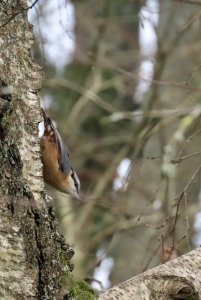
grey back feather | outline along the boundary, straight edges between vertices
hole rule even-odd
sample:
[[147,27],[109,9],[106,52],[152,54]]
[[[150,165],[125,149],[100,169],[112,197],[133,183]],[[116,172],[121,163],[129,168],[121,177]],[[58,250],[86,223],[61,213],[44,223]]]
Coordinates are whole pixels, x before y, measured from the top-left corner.
[[69,173],[72,168],[69,157],[69,152],[67,148],[64,144],[62,140],[60,135],[56,129],[52,121],[45,113],[43,109],[42,110],[44,121],[45,128],[48,126],[50,126],[52,131],[53,131],[54,135],[53,134],[55,144],[57,145],[59,154],[60,154],[60,158],[58,161],[58,165],[60,170],[66,175]]

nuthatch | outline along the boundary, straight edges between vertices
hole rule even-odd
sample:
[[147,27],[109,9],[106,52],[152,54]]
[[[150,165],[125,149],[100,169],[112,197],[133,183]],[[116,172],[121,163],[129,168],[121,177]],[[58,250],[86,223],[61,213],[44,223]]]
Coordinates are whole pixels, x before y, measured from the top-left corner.
[[76,173],[72,167],[70,162],[68,150],[63,142],[61,137],[50,118],[48,117],[42,109],[43,116],[44,120],[44,132],[40,140],[43,168],[43,175],[44,179],[47,183],[63,193],[70,194],[75,197],[79,199],[80,182]]

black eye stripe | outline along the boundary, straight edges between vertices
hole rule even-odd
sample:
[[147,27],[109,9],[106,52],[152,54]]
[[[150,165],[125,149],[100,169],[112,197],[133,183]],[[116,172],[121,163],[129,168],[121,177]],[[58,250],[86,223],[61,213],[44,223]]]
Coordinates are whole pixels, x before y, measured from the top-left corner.
[[76,188],[77,192],[79,192],[79,186],[77,181],[75,175],[74,171],[72,170],[71,176],[74,182],[74,184]]

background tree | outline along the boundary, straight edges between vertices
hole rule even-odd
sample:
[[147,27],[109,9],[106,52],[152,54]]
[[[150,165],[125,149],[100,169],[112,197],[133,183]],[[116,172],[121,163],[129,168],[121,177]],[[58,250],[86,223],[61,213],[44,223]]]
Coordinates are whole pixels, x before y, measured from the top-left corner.
[[[109,276],[112,283],[117,283],[169,259],[187,252],[199,244],[200,237],[197,232],[199,225],[200,163],[200,111],[199,98],[200,62],[199,58],[200,40],[200,6],[198,2],[193,4],[188,1],[88,1],[67,2],[63,9],[68,9],[69,4],[75,8],[75,46],[72,61],[68,62],[62,71],[54,67],[38,49],[35,54],[46,68],[46,79],[44,83],[43,96],[51,95],[52,99],[49,104],[48,112],[55,120],[70,149],[72,159],[81,179],[84,204],[79,206],[61,195],[55,196],[56,210],[61,220],[61,227],[67,240],[71,242],[76,252],[75,259],[75,273],[84,278],[94,276],[94,268],[107,258],[112,258],[113,269]],[[150,33],[141,33],[148,20],[155,33],[155,43],[153,49],[149,37]],[[38,1],[37,14],[38,20],[46,17],[45,13],[46,5],[43,1]],[[129,166],[123,178],[119,178],[119,166],[122,161]],[[45,54],[46,36],[39,35],[43,43],[41,48]],[[123,183],[118,190],[116,179],[123,179]],[[152,70],[146,68],[143,75],[142,69],[147,63]],[[149,43],[142,44],[142,34]],[[64,28],[64,34],[68,35],[68,28]]]

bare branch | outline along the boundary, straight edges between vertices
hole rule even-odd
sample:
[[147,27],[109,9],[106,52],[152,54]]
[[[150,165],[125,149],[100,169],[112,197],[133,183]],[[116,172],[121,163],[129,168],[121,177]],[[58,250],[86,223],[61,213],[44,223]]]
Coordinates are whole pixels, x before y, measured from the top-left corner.
[[4,27],[5,26],[15,18],[15,17],[24,12],[26,12],[34,7],[35,5],[39,0],[35,0],[29,7],[21,10],[15,13],[9,18],[8,19],[6,22],[1,25],[0,24],[0,28]]
[[189,4],[197,5],[201,5],[201,2],[200,1],[192,0],[171,0],[174,2],[179,2]]

